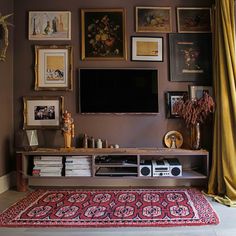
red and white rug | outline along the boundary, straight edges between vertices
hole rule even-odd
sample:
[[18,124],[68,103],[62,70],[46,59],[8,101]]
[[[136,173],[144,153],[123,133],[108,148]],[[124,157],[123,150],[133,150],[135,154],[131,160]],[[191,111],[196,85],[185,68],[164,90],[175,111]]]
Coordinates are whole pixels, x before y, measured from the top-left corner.
[[0,226],[5,227],[158,227],[181,226],[210,225],[220,223],[217,215],[204,195],[199,191],[195,189],[123,189],[119,190],[115,189],[85,190],[61,190],[41,189],[32,192],[27,196],[3,212],[0,216]]

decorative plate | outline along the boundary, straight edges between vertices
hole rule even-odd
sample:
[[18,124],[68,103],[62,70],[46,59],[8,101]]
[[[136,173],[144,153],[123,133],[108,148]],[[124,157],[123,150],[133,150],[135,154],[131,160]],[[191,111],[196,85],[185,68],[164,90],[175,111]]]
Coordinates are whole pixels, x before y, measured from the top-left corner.
[[169,148],[180,148],[182,146],[183,142],[183,137],[181,133],[177,131],[173,131],[175,130],[171,131],[170,131],[165,134],[164,139],[164,144]]

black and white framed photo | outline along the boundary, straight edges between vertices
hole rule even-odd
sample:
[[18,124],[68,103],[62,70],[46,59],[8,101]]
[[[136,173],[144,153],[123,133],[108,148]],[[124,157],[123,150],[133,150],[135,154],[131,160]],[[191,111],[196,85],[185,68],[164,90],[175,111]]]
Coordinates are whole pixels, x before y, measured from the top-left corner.
[[170,77],[170,81],[181,82],[197,82],[201,83],[205,85],[211,84],[212,78],[212,35],[207,33],[201,33],[197,34],[193,33],[184,34],[174,33],[169,34],[169,39]]
[[175,113],[173,108],[175,103],[187,97],[188,95],[189,94],[185,91],[169,91],[165,93],[166,97],[166,117],[169,118],[179,118],[179,116],[176,112]]
[[132,36],[131,39],[131,60],[134,61],[153,61],[162,62],[163,60],[163,37],[156,37]]
[[26,129],[60,129],[61,120],[62,118],[62,114],[64,110],[64,97],[60,96],[36,97],[23,97],[24,109],[23,113],[24,119],[24,123],[23,128]]

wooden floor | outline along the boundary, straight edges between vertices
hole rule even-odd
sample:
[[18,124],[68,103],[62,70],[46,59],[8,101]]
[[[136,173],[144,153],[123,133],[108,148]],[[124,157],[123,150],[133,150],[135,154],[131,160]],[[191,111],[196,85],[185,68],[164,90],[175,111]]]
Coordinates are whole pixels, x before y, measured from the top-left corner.
[[[120,228],[0,228],[0,236],[236,236],[236,208],[230,208],[214,202],[212,202],[210,198],[209,200],[217,213],[220,219],[220,224],[215,226],[194,226],[159,228],[161,227],[126,228],[128,227]],[[9,190],[4,193],[0,194],[0,213],[18,200],[19,200],[25,196],[25,193],[21,193],[14,190]]]

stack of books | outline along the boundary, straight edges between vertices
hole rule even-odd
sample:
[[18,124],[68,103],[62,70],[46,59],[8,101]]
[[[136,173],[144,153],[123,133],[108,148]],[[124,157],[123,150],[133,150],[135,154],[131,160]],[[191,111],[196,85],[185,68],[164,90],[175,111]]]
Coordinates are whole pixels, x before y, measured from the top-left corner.
[[32,171],[32,175],[35,176],[62,176],[62,169],[63,167],[62,158],[63,160],[62,156],[35,156],[34,159],[34,166]]
[[91,166],[91,162],[92,160],[91,156],[67,156],[65,162],[65,176],[92,176]]

